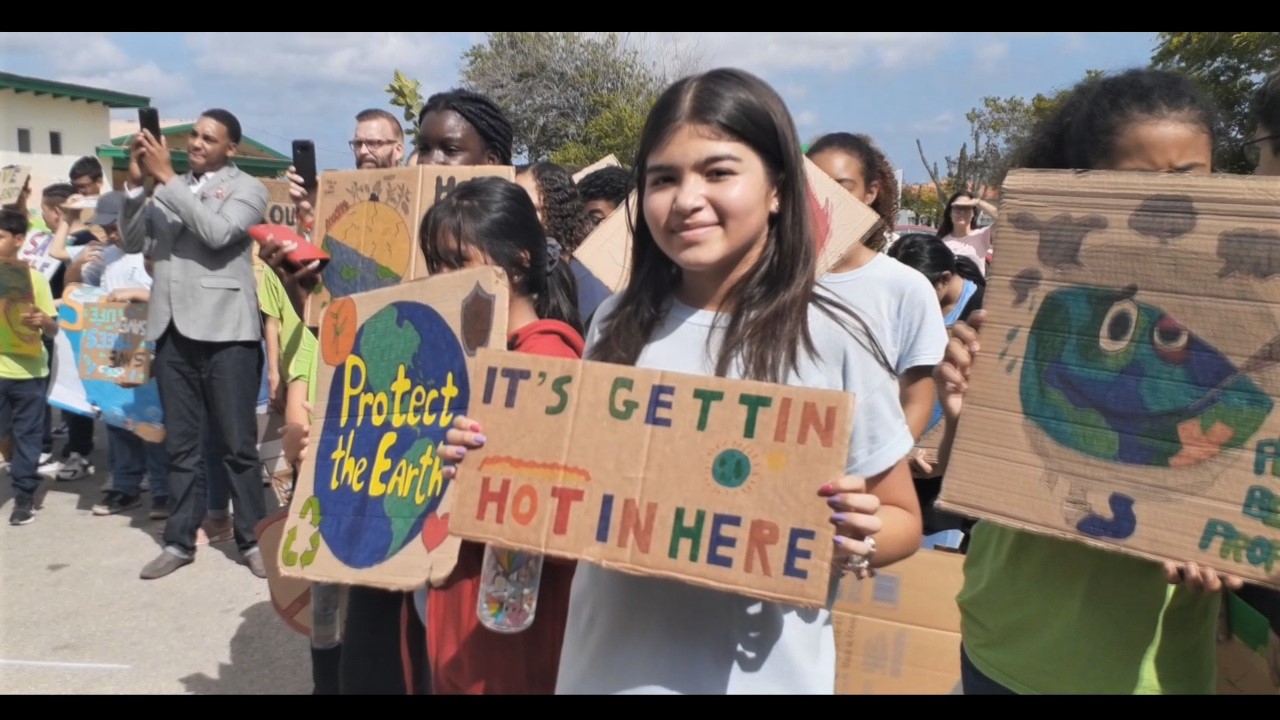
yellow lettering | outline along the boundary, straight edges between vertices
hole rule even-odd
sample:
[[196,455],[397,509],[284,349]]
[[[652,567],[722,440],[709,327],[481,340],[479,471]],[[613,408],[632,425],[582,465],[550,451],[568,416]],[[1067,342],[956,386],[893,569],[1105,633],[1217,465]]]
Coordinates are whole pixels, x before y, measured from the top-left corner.
[[[340,427],[346,427],[349,419],[349,408],[351,399],[361,395],[367,379],[367,367],[362,359],[357,355],[353,353],[348,355],[344,365],[344,394],[340,417]],[[353,371],[357,366],[360,370],[360,380],[358,385],[353,384]],[[363,398],[357,419],[358,426],[363,415]]]
[[398,428],[402,427],[405,421],[405,413],[401,411],[401,406],[404,393],[410,390],[412,383],[406,378],[405,367],[402,363],[398,368],[396,380],[392,383],[390,387],[394,394],[392,421],[393,427]]
[[412,388],[408,412],[408,422],[411,427],[417,426],[422,418],[421,412],[425,407],[427,403],[427,392],[422,386],[417,385]]
[[397,432],[387,432],[380,441],[370,480],[371,486],[370,497],[378,497],[387,492],[387,485],[380,480],[381,475],[392,467],[392,462],[387,458],[386,453],[394,444],[397,438]]
[[422,424],[427,425],[435,424],[437,415],[431,411],[431,406],[435,398],[439,397],[439,391],[433,389],[426,392],[426,398],[422,418]]
[[388,486],[388,494],[392,492],[391,488],[396,488],[397,495],[402,498],[407,497],[409,493],[411,481],[408,479],[411,471],[409,464],[406,460],[401,459],[397,464],[391,481]]
[[372,394],[372,423],[373,427],[381,427],[385,425],[388,415],[388,399],[385,393],[380,392]]
[[452,372],[448,372],[446,379],[446,384],[444,388],[441,392],[444,398],[443,408],[440,414],[440,427],[447,428],[452,424],[453,416],[449,409],[449,405],[451,400],[457,397],[459,391],[457,387],[454,383],[454,377]]

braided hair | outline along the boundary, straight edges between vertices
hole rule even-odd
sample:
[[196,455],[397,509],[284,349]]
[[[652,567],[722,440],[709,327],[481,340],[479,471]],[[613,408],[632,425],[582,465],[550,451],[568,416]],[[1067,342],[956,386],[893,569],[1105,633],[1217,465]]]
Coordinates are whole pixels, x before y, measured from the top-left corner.
[[419,126],[427,114],[434,111],[454,111],[473,127],[484,141],[487,149],[496,155],[501,165],[511,165],[513,153],[513,129],[509,120],[498,106],[485,95],[461,88],[457,88],[434,94],[428,98],[419,115]]

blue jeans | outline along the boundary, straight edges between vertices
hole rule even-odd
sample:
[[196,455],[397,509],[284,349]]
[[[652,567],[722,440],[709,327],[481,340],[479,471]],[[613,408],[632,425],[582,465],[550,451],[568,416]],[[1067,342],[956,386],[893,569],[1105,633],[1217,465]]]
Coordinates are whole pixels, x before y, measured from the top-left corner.
[[149,479],[153,502],[167,501],[169,494],[168,476],[169,472],[169,457],[163,443],[149,443],[127,429],[108,425],[107,429],[109,462],[112,490],[131,496],[139,496],[141,483],[145,474]]
[[42,483],[37,471],[43,436],[43,425],[47,407],[47,378],[17,380],[0,378],[0,417],[7,417],[14,445],[13,456],[10,460],[10,472],[14,494],[18,497],[31,498]]
[[964,695],[1013,695],[1018,694],[999,684],[982,673],[972,662],[965,651],[962,644],[961,649],[961,664],[962,690]]

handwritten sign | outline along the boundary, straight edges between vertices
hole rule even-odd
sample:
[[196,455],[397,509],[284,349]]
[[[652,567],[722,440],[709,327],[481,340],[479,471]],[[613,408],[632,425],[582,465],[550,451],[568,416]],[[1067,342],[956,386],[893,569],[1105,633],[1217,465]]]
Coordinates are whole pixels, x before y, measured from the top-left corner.
[[41,331],[29,327],[23,323],[22,316],[34,308],[34,292],[31,277],[31,269],[27,264],[19,261],[0,261],[0,336],[0,353],[20,356],[39,357],[43,349],[40,337]]
[[81,339],[80,374],[84,379],[105,380],[124,385],[143,385],[149,378],[152,353],[146,342],[147,303],[113,302],[88,303],[84,308],[85,325]]
[[107,294],[102,288],[73,283],[66,286],[58,312],[59,332],[54,339],[55,349],[51,377],[50,403],[64,410],[102,419],[107,424],[127,429],[147,441],[160,443],[164,438],[163,412],[156,381],[152,377],[139,387],[125,387],[111,381],[82,378],[79,373],[84,333],[87,326],[86,306],[105,301]]
[[308,326],[318,326],[325,308],[332,300],[428,276],[425,259],[417,244],[420,225],[428,210],[461,182],[480,176],[498,176],[514,181],[514,168],[509,166],[416,166],[401,168],[322,172],[319,179],[315,225],[312,240],[331,256],[332,261],[322,272],[320,282],[308,301],[306,312]]
[[477,352],[471,415],[484,423],[488,446],[468,456],[456,494],[451,530],[463,538],[588,561],[629,572],[670,578],[761,598],[817,607],[826,602],[831,567],[833,527],[829,524],[830,509],[817,494],[818,478],[839,476],[845,467],[851,432],[853,396],[845,393],[640,369],[609,364],[548,358],[495,350]]
[[[879,217],[867,206],[853,197],[846,189],[806,158],[805,170],[809,188],[809,209],[814,237],[818,249],[817,272],[819,276],[828,272],[857,244],[863,242],[879,223]],[[636,213],[637,192],[632,191],[625,202],[599,224],[581,243],[574,256],[595,280],[613,292],[618,292],[625,288],[630,274],[632,221]]]
[[1194,562],[1280,589],[1280,224],[1280,179],[1216,175],[1018,170],[1010,174],[1001,193],[1001,209],[993,240],[1001,255],[988,280],[982,358],[976,365],[939,507],[1028,530],[1151,559]]
[[587,176],[596,171],[609,167],[622,167],[615,155],[610,154],[596,162],[580,170],[573,175],[573,181],[577,183]]
[[30,174],[30,167],[15,165],[10,165],[0,168],[0,206],[15,204],[21,195],[23,188],[27,185]]
[[466,412],[474,389],[467,361],[481,347],[506,345],[508,294],[504,272],[484,266],[339,298],[326,307],[321,326],[317,402],[308,450],[316,460],[303,465],[291,503],[280,559],[282,575],[310,580],[406,590],[445,580],[455,565],[460,541],[449,535],[451,481],[445,480],[436,450],[455,416]]

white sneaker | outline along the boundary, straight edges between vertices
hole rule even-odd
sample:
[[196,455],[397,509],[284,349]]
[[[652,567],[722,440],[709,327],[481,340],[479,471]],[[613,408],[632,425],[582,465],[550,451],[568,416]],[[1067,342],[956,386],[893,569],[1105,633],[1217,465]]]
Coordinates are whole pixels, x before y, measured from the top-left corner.
[[39,459],[37,474],[50,478],[55,478],[63,464],[59,460],[55,459],[52,453],[42,453]]
[[78,453],[72,452],[57,472],[57,481],[73,481],[83,479],[92,475],[95,471],[94,466],[85,458]]

